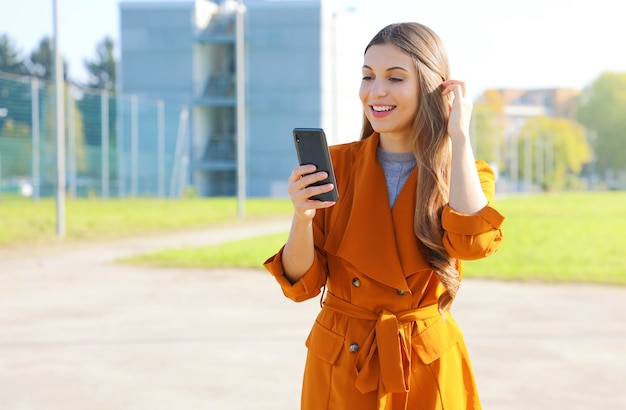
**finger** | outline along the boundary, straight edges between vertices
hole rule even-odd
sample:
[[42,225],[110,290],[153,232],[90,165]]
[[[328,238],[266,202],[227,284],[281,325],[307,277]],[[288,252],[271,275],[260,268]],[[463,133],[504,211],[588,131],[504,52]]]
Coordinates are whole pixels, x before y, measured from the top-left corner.
[[463,87],[465,86],[465,82],[464,81],[456,80],[447,80],[441,83],[445,87],[449,86],[450,85],[460,85]]
[[465,82],[456,80],[448,80],[442,83],[442,85],[444,88],[442,94],[448,94],[452,92],[456,95],[465,96],[466,94],[466,87]]
[[[315,209],[326,208],[334,205],[336,203],[333,201],[322,201],[315,199],[311,199],[312,196],[320,194],[328,191],[324,190],[320,190],[323,192],[317,192],[317,190],[311,189],[312,190],[299,191],[299,197],[296,198],[292,197],[292,201],[296,210],[302,212]],[[328,187],[332,190],[332,185],[328,183]]]
[[314,185],[310,186],[305,189],[304,189],[302,193],[304,194],[306,198],[310,198],[317,195],[323,194],[329,192],[333,190],[333,184],[326,184],[322,185]]
[[[295,181],[290,183],[288,189],[288,193],[293,196],[300,191],[304,191],[315,183],[321,181],[322,181],[328,177],[327,173],[323,171],[315,173],[304,175]],[[307,195],[309,196],[304,196],[307,198],[312,195]]]
[[303,189],[317,182],[322,181],[328,177],[327,173],[323,171],[322,171],[306,175],[301,177],[296,183],[296,185],[299,185]]
[[337,202],[329,201],[324,201],[312,199],[307,199],[306,202],[303,207],[309,209],[317,209],[326,208],[334,205]]
[[336,202],[330,201],[318,201],[316,200],[311,202],[316,202],[315,207],[316,209],[327,208],[332,206],[336,204]]
[[293,169],[288,180],[290,182],[295,182],[300,179],[305,175],[313,173],[316,169],[316,165],[308,164],[310,165],[305,165],[299,166]]

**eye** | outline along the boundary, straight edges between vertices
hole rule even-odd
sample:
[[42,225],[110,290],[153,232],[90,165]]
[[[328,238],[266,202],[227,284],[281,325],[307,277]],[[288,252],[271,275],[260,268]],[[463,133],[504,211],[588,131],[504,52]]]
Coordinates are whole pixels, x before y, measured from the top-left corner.
[[402,78],[395,77],[391,77],[390,79],[389,77],[389,81],[394,82],[401,82],[405,80]]
[[363,75],[362,80],[363,81],[368,81],[373,79],[374,78],[370,75]]

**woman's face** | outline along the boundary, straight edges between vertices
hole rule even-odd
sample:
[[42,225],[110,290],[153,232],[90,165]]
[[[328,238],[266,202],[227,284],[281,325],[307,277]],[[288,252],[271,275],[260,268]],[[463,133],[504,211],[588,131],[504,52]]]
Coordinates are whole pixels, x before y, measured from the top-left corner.
[[363,105],[364,111],[374,130],[380,133],[404,137],[408,136],[417,111],[418,81],[417,70],[411,57],[396,46],[391,44],[382,44],[369,47],[364,56],[363,75],[359,95]]

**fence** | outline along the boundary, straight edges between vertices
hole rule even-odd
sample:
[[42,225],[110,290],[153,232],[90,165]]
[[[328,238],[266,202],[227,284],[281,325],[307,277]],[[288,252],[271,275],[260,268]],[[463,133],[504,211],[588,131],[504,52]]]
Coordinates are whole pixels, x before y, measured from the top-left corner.
[[[111,94],[107,91],[93,90],[66,84],[65,89],[65,164],[68,195],[73,197],[96,196],[104,198],[138,196],[180,197],[185,188],[188,177],[188,153],[190,148],[188,107],[142,98],[135,95]],[[35,77],[21,77],[0,73],[0,193],[15,192],[35,198],[55,195],[56,190],[56,170],[55,95],[53,86]]]

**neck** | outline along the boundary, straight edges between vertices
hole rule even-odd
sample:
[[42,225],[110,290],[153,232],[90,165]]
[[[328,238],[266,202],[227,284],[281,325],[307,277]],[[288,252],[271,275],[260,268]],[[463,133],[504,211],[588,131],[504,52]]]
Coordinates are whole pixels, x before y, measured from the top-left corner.
[[403,134],[389,133],[381,133],[379,146],[383,151],[400,153],[405,152],[412,152],[412,147],[407,136]]

